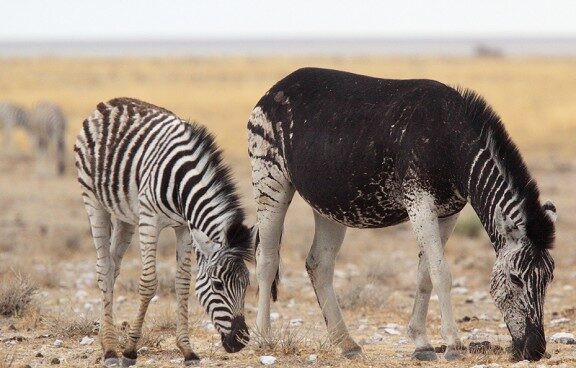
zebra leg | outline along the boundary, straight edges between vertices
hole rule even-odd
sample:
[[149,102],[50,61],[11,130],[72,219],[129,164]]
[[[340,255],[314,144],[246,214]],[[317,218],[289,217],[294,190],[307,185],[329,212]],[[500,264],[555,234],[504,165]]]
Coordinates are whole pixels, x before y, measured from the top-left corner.
[[120,268],[123,257],[125,253],[130,245],[131,241],[134,231],[134,226],[128,223],[116,219],[112,234],[111,243],[111,252],[115,267],[114,277],[115,281],[120,272]]
[[113,258],[110,251],[110,232],[111,228],[110,215],[108,212],[101,208],[99,204],[85,202],[86,210],[87,210],[97,254],[97,279],[98,285],[103,294],[103,312],[101,320],[100,340],[104,354],[103,361],[105,366],[109,367],[118,366],[119,362],[116,349],[118,343],[113,319],[113,303],[114,271],[115,267]]
[[271,295],[275,301],[276,295],[272,295],[272,288],[279,270],[280,256],[280,244],[285,216],[295,190],[289,188],[274,193],[274,198],[264,195],[257,196],[258,204],[258,209],[257,213],[258,223],[258,236],[259,240],[257,244],[256,255],[256,272],[258,283],[258,307],[256,324],[259,332],[265,335],[269,334],[270,330],[270,303]]
[[9,121],[4,121],[3,128],[3,147],[5,151],[5,153],[10,154],[12,151],[12,132],[13,124]]
[[[416,360],[429,361],[437,360],[437,356],[433,348],[428,339],[426,332],[426,318],[428,310],[429,301],[432,289],[432,283],[429,272],[428,259],[422,248],[419,255],[419,260],[417,282],[414,304],[411,318],[408,328],[408,334],[414,342],[416,346],[413,356]],[[458,216],[458,214],[445,218],[439,218],[439,229],[443,247],[445,247],[447,241],[452,232]]]
[[176,343],[183,355],[185,365],[191,365],[199,362],[201,358],[192,351],[189,337],[188,306],[190,288],[191,272],[191,258],[192,242],[190,236],[190,232],[187,226],[175,228],[177,245],[176,255],[177,261],[177,267],[175,283],[175,287],[178,307]]
[[428,267],[433,287],[438,296],[440,306],[442,323],[441,332],[447,346],[445,357],[448,360],[454,360],[460,357],[459,351],[463,346],[459,338],[457,326],[453,314],[451,302],[451,291],[452,279],[443,248],[442,239],[440,233],[439,220],[436,213],[436,208],[434,204],[434,198],[430,195],[423,193],[418,193],[405,199],[411,224],[421,248],[424,252],[428,261]]
[[312,246],[306,261],[306,268],[312,283],[327,326],[329,336],[331,341],[340,347],[344,356],[348,358],[354,358],[362,354],[362,348],[351,338],[342,316],[333,287],[333,277],[336,257],[343,241],[346,231],[346,227],[329,220],[314,212],[315,224],[315,234]]
[[155,295],[157,287],[156,262],[157,240],[159,232],[155,219],[153,217],[141,216],[139,226],[140,249],[142,266],[141,275],[139,283],[140,304],[137,317],[130,328],[128,336],[128,342],[123,354],[122,365],[125,367],[136,364],[137,354],[137,345],[142,333],[142,328],[147,309],[151,300]]

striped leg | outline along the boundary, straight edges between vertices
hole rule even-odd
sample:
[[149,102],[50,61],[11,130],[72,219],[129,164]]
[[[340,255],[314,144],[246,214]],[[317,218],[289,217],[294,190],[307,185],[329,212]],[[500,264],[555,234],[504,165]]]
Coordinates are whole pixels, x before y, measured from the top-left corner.
[[[419,260],[417,282],[414,304],[411,319],[408,328],[408,334],[415,344],[416,348],[413,357],[419,360],[429,361],[438,359],[434,350],[428,339],[426,332],[426,318],[428,310],[429,301],[432,289],[432,282],[430,276],[428,264],[428,258],[422,248],[419,255]],[[438,218],[439,224],[441,240],[444,248],[453,230],[457,220],[458,214],[445,218]]]
[[128,343],[123,353],[123,358],[122,365],[125,366],[135,365],[137,356],[137,345],[142,333],[142,328],[147,309],[151,300],[155,295],[157,287],[156,262],[157,240],[159,231],[154,217],[141,216],[139,226],[140,247],[142,267],[139,285],[140,304],[137,316],[130,328]]
[[192,243],[189,230],[187,226],[176,228],[177,251],[176,249],[177,267],[175,285],[178,307],[176,342],[178,347],[184,356],[184,361],[185,365],[189,365],[200,362],[200,358],[192,350],[189,337],[188,308],[191,274],[191,257]]
[[86,209],[88,213],[90,223],[97,254],[97,277],[98,285],[103,294],[103,312],[101,320],[101,326],[100,335],[101,343],[104,353],[103,361],[105,366],[117,366],[119,362],[116,349],[118,343],[113,319],[113,299],[114,277],[115,267],[113,258],[110,251],[110,233],[111,227],[110,214],[103,209],[98,204],[86,202]]
[[436,210],[433,197],[420,193],[410,198],[406,198],[406,205],[412,226],[417,238],[419,245],[426,255],[428,262],[428,268],[432,285],[438,296],[441,311],[442,325],[441,332],[447,346],[445,358],[449,360],[457,359],[460,355],[458,351],[462,349],[462,344],[458,336],[458,329],[453,315],[450,291],[451,291],[452,279],[444,253],[442,239],[440,232],[439,220],[436,214]]
[[125,222],[116,219],[112,234],[111,243],[111,254],[114,261],[115,269],[114,276],[114,280],[119,276],[121,263],[124,255],[130,245],[131,241],[134,231],[134,226]]
[[333,287],[333,277],[336,257],[341,246],[346,232],[346,227],[329,220],[314,212],[315,224],[315,233],[312,246],[306,261],[306,268],[313,285],[315,292],[325,320],[331,341],[339,346],[342,350],[343,355],[348,358],[353,358],[361,355],[362,349],[351,337],[344,322]]

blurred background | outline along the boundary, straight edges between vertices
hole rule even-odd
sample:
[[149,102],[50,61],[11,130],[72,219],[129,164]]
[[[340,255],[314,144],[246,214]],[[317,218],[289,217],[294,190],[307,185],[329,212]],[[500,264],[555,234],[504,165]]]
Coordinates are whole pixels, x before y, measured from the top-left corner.
[[[398,2],[384,1],[206,1],[112,1],[85,2],[28,0],[0,2],[0,316],[0,360],[37,366],[59,359],[62,364],[85,366],[96,363],[100,355],[98,344],[78,345],[83,336],[95,338],[101,297],[94,280],[95,255],[73,165],[72,146],[83,120],[92,112],[98,102],[121,96],[135,97],[169,109],[181,117],[201,123],[214,133],[237,179],[250,222],[254,221],[255,207],[252,200],[245,128],[249,113],[260,97],[277,81],[297,68],[308,66],[327,67],[384,78],[426,78],[473,89],[483,95],[500,115],[540,186],[543,198],[554,200],[559,212],[557,243],[553,254],[557,263],[556,278],[549,292],[546,317],[550,332],[575,332],[576,253],[571,249],[576,239],[576,221],[570,216],[576,209],[576,198],[572,189],[576,180],[576,5],[570,0],[547,2],[521,0],[469,2],[447,0]],[[405,224],[378,230],[349,230],[337,264],[336,287],[353,338],[362,342],[369,359],[351,365],[394,366],[389,357],[409,362],[412,346],[405,333],[413,299],[418,251],[409,227]],[[273,308],[278,341],[256,341],[238,355],[228,357],[218,345],[219,338],[194,300],[193,340],[200,355],[211,357],[214,364],[230,358],[235,363],[257,364],[257,357],[264,353],[280,355],[283,366],[300,366],[312,352],[330,366],[350,366],[323,339],[325,327],[303,264],[313,237],[312,211],[300,198],[296,198],[287,217],[282,253],[283,275],[279,301]],[[447,250],[455,282],[455,312],[465,339],[505,343],[510,338],[487,292],[494,255],[491,244],[472,209],[465,208]],[[151,307],[144,344],[150,348],[151,366],[176,364],[179,357],[174,344],[174,236],[167,230],[160,241],[160,297]],[[133,245],[123,264],[116,295],[117,324],[131,320],[137,306],[137,287],[140,264],[137,246]],[[576,364],[574,348],[552,343],[548,364]],[[441,344],[438,307],[432,302],[428,329],[436,346]],[[469,355],[464,363],[496,362],[507,366],[506,355]],[[254,285],[247,298],[248,322],[254,323],[256,294]],[[398,335],[383,333],[382,325],[397,324]],[[53,339],[61,339],[69,349],[53,347]]]

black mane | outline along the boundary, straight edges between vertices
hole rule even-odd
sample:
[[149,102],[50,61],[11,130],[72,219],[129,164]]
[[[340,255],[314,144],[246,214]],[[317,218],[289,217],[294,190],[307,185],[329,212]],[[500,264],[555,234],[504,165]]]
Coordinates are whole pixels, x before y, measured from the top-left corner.
[[524,210],[526,221],[526,232],[533,245],[540,250],[552,249],[555,236],[555,230],[554,223],[546,214],[540,202],[538,186],[532,177],[517,147],[511,139],[500,117],[488,104],[483,97],[469,89],[457,88],[458,92],[462,95],[465,103],[465,115],[471,126],[482,140],[490,138],[492,142],[493,152],[501,163],[506,169],[509,176],[512,180],[512,184],[519,196],[524,199]]

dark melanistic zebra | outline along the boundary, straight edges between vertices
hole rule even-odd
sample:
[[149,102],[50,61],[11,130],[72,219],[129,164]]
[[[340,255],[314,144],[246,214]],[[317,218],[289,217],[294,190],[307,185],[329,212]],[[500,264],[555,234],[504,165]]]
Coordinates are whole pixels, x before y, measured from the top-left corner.
[[[155,293],[157,285],[156,268],[156,249],[159,232],[169,226],[175,229],[177,241],[177,260],[176,291],[178,303],[177,345],[183,354],[187,365],[200,360],[190,346],[188,326],[188,299],[191,271],[190,255],[193,241],[199,268],[196,280],[196,295],[221,335],[223,346],[227,352],[237,352],[249,342],[249,334],[244,317],[244,303],[245,291],[249,283],[249,272],[244,262],[253,258],[251,231],[243,224],[244,216],[229,170],[223,163],[214,139],[205,128],[185,122],[169,111],[135,99],[119,98],[98,105],[97,109],[84,123],[75,145],[78,179],[82,187],[85,206],[88,213],[98,257],[97,267],[98,283],[103,293],[103,317],[101,335],[105,365],[118,364],[116,352],[117,339],[113,327],[112,308],[114,282],[119,273],[121,261],[134,231],[134,226],[138,224],[142,266],[139,290],[141,300],[138,315],[130,329],[128,344],[123,354],[123,365],[134,365],[137,356],[136,349],[148,305]],[[116,219],[111,227],[111,215]]]
[[28,131],[30,129],[29,122],[29,118],[28,114],[24,108],[18,104],[7,102],[0,102],[0,124],[2,129],[3,139],[3,150],[10,152],[12,149],[12,136],[14,128],[20,128]]
[[30,113],[30,126],[35,142],[35,149],[37,165],[37,171],[40,173],[45,173],[51,165],[50,156],[53,156],[56,163],[56,172],[60,175],[65,174],[66,160],[66,135],[67,123],[65,115],[61,108],[56,104],[49,102],[40,102],[34,106]]
[[359,354],[361,349],[350,336],[343,321],[332,284],[335,260],[347,227],[380,228],[410,220],[421,250],[414,307],[408,331],[416,346],[415,357],[424,361],[437,358],[427,337],[425,324],[432,285],[438,294],[442,317],[442,334],[448,347],[444,357],[456,360],[462,347],[450,302],[451,275],[442,250],[454,227],[458,214],[468,201],[475,209],[492,241],[497,256],[492,275],[491,292],[512,336],[515,353],[520,358],[539,360],[545,352],[543,309],[546,285],[552,280],[554,264],[549,252],[554,238],[555,207],[550,203],[540,205],[538,190],[517,149],[507,134],[500,119],[482,98],[471,91],[454,89],[432,80],[394,80],[380,79],[332,70],[306,68],[298,70],[281,80],[262,97],[250,116],[248,128],[254,192],[258,207],[257,274],[260,292],[258,307],[257,326],[264,334],[270,329],[270,295],[275,286],[279,262],[279,243],[285,214],[295,191],[314,209],[316,231],[306,265],[331,336],[349,357]]

